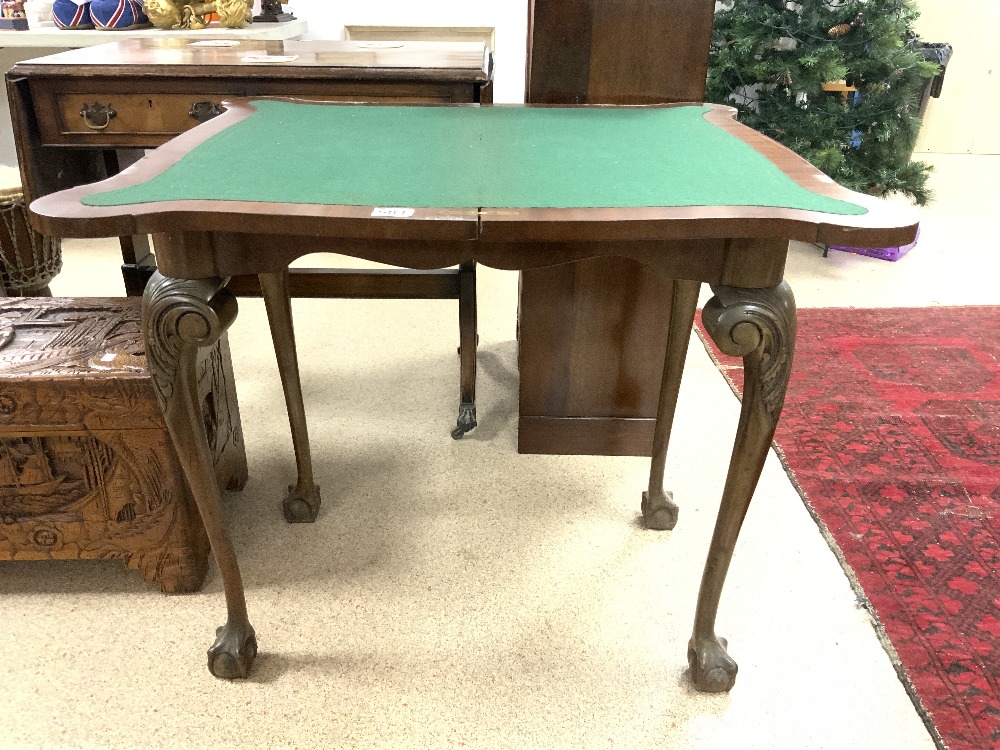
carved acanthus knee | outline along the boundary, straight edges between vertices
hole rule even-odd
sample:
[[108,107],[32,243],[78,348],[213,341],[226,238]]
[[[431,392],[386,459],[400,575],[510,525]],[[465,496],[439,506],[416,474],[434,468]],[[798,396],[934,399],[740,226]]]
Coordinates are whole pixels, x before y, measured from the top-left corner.
[[757,368],[759,389],[759,401],[768,417],[776,420],[782,407],[790,373],[796,332],[796,321],[794,297],[788,283],[782,282],[774,287],[757,289],[717,286],[712,287],[715,296],[705,305],[702,318],[706,329],[720,350],[727,355],[745,357],[747,366]]
[[224,286],[224,280],[218,278],[194,280],[182,280],[165,277],[156,272],[149,281],[143,299],[143,324],[146,334],[147,358],[154,389],[162,409],[167,412],[177,392],[176,378],[184,356],[195,356],[198,349],[214,345],[238,314],[236,299]]

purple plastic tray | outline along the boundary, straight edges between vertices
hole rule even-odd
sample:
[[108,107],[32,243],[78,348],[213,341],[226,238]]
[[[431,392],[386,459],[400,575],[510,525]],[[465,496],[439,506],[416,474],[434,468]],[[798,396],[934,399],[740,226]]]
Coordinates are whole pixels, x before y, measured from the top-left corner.
[[842,251],[876,258],[889,261],[895,261],[904,255],[916,245],[919,239],[919,228],[918,228],[916,237],[913,242],[903,246],[897,247],[866,248],[835,245],[828,245],[829,249]]

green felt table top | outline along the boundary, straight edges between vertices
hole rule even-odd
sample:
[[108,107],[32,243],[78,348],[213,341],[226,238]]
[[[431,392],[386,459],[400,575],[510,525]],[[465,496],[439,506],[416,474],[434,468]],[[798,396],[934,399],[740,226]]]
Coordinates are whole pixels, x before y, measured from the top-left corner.
[[97,206],[117,206],[158,201],[193,199],[341,205],[455,208],[558,208],[722,206],[762,206],[795,208],[844,215],[865,214],[866,208],[811,192],[800,186],[749,145],[704,119],[705,106],[589,108],[320,105],[263,100],[254,102],[257,111],[201,143],[161,174],[135,186],[91,195],[82,202]]

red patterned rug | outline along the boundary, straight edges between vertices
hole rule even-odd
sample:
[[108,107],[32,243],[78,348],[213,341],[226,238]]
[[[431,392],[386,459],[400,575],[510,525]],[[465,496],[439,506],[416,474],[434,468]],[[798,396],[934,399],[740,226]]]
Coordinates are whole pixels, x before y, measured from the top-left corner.
[[[941,307],[902,309],[800,309],[797,348],[784,411],[775,437],[783,462],[854,583],[869,604],[896,656],[901,677],[927,720],[937,742],[953,750],[1000,748],[1000,452],[1000,307]],[[739,394],[742,385],[742,361],[722,355],[699,330],[713,357]]]

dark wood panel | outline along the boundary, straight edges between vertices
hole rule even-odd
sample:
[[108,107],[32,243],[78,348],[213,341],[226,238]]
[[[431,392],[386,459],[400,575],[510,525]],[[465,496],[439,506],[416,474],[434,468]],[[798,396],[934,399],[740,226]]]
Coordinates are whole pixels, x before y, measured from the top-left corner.
[[529,23],[529,69],[527,73],[527,101],[543,103],[610,103],[635,104],[702,101],[704,91],[714,7],[710,0],[531,0]]
[[553,103],[585,103],[587,99],[592,25],[592,9],[589,2],[567,2],[559,0],[531,0],[529,7],[528,46],[525,97],[526,102]]
[[[630,455],[637,448],[617,449],[621,420],[655,418],[665,346],[669,309],[662,304],[670,284],[631,261],[608,259],[597,264],[587,261],[552,269],[522,271],[519,309],[520,428],[533,432],[518,439],[520,452]],[[531,0],[529,7],[528,67],[526,74],[526,99],[533,103],[595,103],[640,104],[701,101],[703,97],[714,8],[713,0]],[[560,427],[548,430],[532,418],[543,417]],[[649,426],[649,445],[637,454],[649,455],[653,431]]]
[[522,273],[519,315],[520,416],[612,418],[655,418],[666,343],[671,284],[633,261],[616,258],[601,258]]
[[537,417],[520,416],[518,424],[518,453],[531,454],[600,455],[613,456],[651,456],[655,423],[654,419]]

